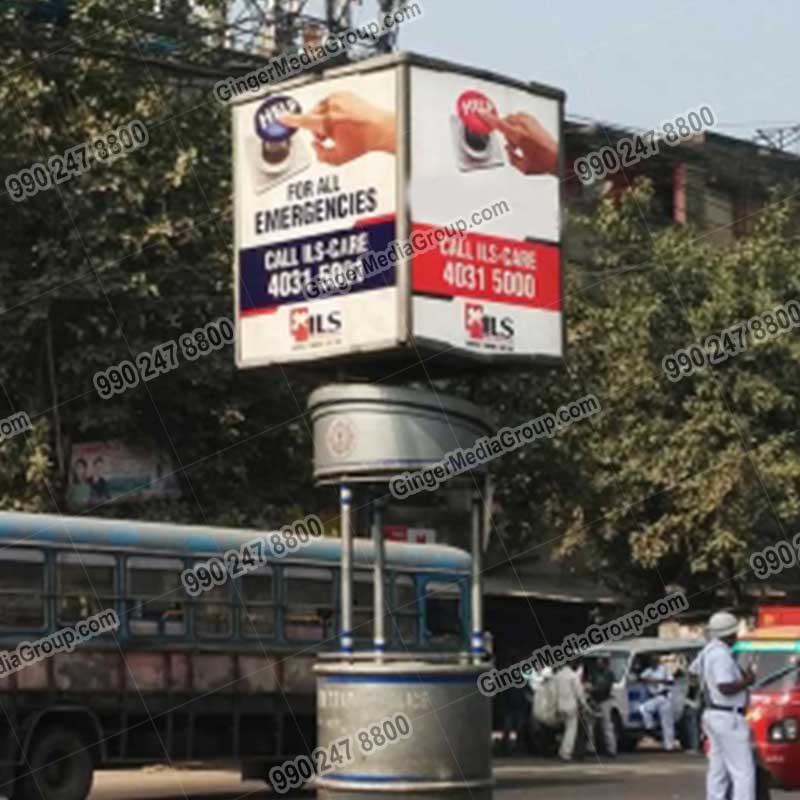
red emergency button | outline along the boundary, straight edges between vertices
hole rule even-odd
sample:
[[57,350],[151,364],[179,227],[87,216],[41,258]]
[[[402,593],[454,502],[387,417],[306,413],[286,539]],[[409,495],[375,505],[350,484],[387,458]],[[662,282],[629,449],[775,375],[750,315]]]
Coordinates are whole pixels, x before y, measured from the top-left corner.
[[483,135],[490,134],[491,129],[481,117],[480,114],[497,116],[497,110],[492,101],[479,91],[473,90],[467,90],[459,96],[456,105],[456,112],[468,133]]

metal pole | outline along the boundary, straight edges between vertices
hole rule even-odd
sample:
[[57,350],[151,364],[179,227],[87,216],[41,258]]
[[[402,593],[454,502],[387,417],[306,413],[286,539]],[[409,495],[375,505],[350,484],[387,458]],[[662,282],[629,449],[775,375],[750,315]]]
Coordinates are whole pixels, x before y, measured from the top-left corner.
[[374,619],[374,631],[373,642],[376,658],[380,661],[385,648],[385,552],[382,528],[382,503],[380,499],[374,499],[372,506],[372,535],[374,551],[373,578],[374,591],[373,595]]
[[352,493],[348,486],[341,484],[340,489],[340,508],[342,545],[341,560],[341,620],[340,643],[342,652],[347,653],[353,652],[353,540],[351,522],[352,508],[351,510]]
[[475,491],[472,498],[471,543],[472,568],[471,583],[471,646],[470,651],[473,657],[473,663],[481,663],[484,652],[483,616],[482,563],[482,518],[483,506],[481,492]]

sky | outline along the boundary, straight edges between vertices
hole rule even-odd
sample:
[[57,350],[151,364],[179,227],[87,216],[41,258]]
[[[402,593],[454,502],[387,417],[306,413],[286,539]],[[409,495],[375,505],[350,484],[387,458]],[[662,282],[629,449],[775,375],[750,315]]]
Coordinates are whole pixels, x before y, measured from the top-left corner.
[[567,91],[567,117],[580,115],[627,126],[647,128],[706,102],[718,118],[717,132],[749,139],[757,127],[800,123],[798,96],[798,43],[800,39],[800,0],[662,0],[656,4],[630,0],[420,0],[425,16],[406,25],[400,33],[399,48],[487,69],[513,77],[553,85]]

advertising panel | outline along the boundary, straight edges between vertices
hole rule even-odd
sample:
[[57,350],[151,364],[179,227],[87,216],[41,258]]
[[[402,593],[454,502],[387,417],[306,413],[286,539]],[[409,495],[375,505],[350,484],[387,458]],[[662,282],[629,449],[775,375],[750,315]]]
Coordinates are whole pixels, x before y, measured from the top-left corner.
[[561,303],[560,222],[560,147],[561,95],[551,90],[544,93],[454,70],[410,66],[411,165],[408,192],[412,238],[463,220],[468,227],[463,236],[444,238],[437,247],[414,255],[412,260],[413,330],[418,349],[432,348],[498,362],[511,358],[555,360],[563,357],[563,317]]
[[[362,351],[396,348],[400,322],[396,263],[388,263],[380,270],[365,270],[363,260],[367,254],[381,252],[396,238],[397,69],[392,68],[349,74],[278,89],[258,99],[235,106],[233,112],[237,330],[237,365],[244,367],[315,360]],[[336,279],[346,292],[330,291]]]
[[71,510],[82,511],[115,501],[126,502],[139,502],[151,500],[171,500],[179,498],[181,494],[173,464],[167,453],[130,445],[118,440],[96,442],[74,443],[71,448],[67,495],[67,501]]

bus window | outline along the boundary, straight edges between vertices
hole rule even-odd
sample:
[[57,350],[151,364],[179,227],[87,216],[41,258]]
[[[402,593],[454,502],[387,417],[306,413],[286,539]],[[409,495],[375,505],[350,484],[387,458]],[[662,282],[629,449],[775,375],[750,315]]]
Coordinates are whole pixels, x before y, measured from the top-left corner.
[[289,567],[283,570],[286,581],[285,637],[289,640],[319,641],[333,635],[333,583],[331,570],[312,568]]
[[466,637],[461,618],[461,586],[458,582],[448,581],[427,581],[425,585],[425,610],[427,633],[427,639],[430,645],[450,649],[466,645]]
[[389,602],[391,611],[391,620],[389,626],[390,638],[402,649],[416,646],[418,641],[418,628],[419,610],[415,584],[413,578],[407,575],[395,575],[393,585],[393,592],[390,596]]
[[257,570],[243,576],[239,582],[239,589],[241,600],[240,634],[245,637],[274,637],[275,623],[275,609],[273,597],[273,577],[272,570],[267,567],[262,567]]
[[0,629],[39,629],[45,626],[44,583],[44,554],[39,551],[22,548],[9,548],[0,550],[0,601],[3,607],[3,613],[0,619]]
[[100,554],[66,553],[59,553],[57,557],[57,573],[58,619],[60,623],[71,623],[79,621],[107,609],[113,609],[115,605],[115,582],[116,560],[113,556]]
[[230,636],[232,629],[232,607],[230,599],[229,581],[227,581],[221,585],[213,586],[209,589],[202,592],[194,602],[194,627],[195,635],[199,637],[221,637]]
[[186,634],[185,617],[185,598],[180,578],[184,563],[179,559],[132,557],[127,559],[127,581],[126,604],[130,632],[135,635],[164,635],[181,636]]

